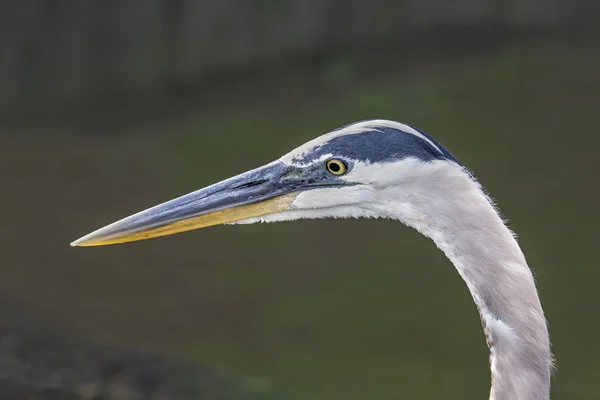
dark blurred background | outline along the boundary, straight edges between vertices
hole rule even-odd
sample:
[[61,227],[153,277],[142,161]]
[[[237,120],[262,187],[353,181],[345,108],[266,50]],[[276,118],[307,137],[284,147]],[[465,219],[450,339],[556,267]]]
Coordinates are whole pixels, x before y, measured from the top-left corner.
[[553,399],[600,399],[600,325],[598,291],[599,156],[598,117],[600,102],[600,2],[593,0],[364,0],[2,0],[0,7],[0,292],[0,398],[5,399],[314,399],[484,399],[489,395],[488,353],[477,313],[466,287],[450,263],[431,242],[398,223],[387,221],[306,221],[256,226],[217,227],[144,242],[97,248],[69,248],[69,242],[114,220],[272,160],[296,146],[331,129],[356,120],[379,117],[404,121],[431,133],[475,172],[507,216],[535,273],[550,326],[558,367],[553,384]]

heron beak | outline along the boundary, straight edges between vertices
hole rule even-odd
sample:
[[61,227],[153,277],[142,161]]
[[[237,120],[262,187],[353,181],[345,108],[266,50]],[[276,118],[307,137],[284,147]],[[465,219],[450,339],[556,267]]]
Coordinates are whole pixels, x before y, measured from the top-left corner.
[[123,219],[89,234],[73,242],[70,246],[97,246],[129,242],[153,238],[220,224],[230,223],[246,219],[289,210],[297,194],[298,187],[290,167],[280,162],[275,162],[234,177],[148,209]]

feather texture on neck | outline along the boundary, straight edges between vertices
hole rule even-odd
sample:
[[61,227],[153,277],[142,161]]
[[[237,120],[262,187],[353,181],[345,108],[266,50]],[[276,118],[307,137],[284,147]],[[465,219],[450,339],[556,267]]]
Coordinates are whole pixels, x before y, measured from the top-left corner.
[[549,400],[552,358],[546,321],[532,273],[514,236],[504,223],[493,205],[480,186],[464,168],[441,162],[417,167],[413,176],[409,172],[403,176],[404,184],[389,186],[389,196],[396,200],[387,203],[388,210],[381,209],[376,211],[400,220],[433,240],[452,262],[467,285],[477,306],[490,350],[490,357],[492,384],[490,398],[494,400]]

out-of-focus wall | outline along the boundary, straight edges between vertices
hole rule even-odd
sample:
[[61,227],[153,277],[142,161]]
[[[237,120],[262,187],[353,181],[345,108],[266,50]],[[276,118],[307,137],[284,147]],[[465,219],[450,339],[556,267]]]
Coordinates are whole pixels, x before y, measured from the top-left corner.
[[465,0],[458,2],[438,0],[194,0],[4,0],[0,12],[0,113],[48,109],[70,103],[88,100],[111,94],[148,95],[174,85],[186,85],[201,81],[212,71],[223,69],[238,69],[271,61],[288,55],[307,56],[338,46],[364,44],[418,34],[440,25],[458,27],[480,28],[498,27],[509,30],[579,25],[590,21],[600,7],[596,0]]

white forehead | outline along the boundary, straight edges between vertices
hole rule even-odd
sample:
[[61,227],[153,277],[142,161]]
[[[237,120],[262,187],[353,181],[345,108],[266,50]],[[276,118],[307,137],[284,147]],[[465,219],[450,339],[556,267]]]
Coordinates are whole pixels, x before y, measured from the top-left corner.
[[414,135],[427,142],[436,150],[442,153],[438,146],[420,132],[405,124],[390,120],[377,119],[358,122],[330,132],[312,140],[293,150],[280,158],[282,162],[289,165],[293,164],[293,160],[302,158],[317,148],[324,145],[333,139],[337,137],[362,133],[372,131],[376,132],[386,128],[398,130],[410,134]]

